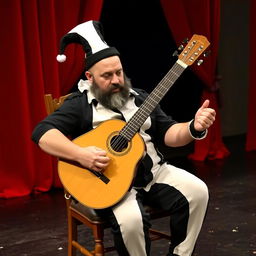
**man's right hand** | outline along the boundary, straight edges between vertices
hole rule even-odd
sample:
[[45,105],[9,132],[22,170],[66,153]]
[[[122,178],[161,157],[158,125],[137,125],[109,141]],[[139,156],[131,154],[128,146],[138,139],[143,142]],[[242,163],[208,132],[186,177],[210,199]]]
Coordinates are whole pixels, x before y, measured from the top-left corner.
[[81,147],[78,153],[78,157],[77,161],[83,166],[88,169],[89,169],[100,172],[103,171],[108,166],[110,159],[107,155],[107,152],[97,147],[93,146],[88,146],[90,147],[85,147],[83,148]]

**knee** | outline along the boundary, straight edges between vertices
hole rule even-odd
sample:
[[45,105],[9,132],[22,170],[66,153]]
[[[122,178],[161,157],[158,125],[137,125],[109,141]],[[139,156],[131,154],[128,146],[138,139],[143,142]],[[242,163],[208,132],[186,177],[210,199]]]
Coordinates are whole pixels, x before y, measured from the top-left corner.
[[207,186],[202,180],[200,190],[202,200],[204,200],[208,202],[209,198],[209,191]]
[[192,201],[193,201],[198,204],[207,204],[209,199],[209,193],[207,185],[201,180],[199,180],[194,187],[194,192],[192,197]]
[[130,214],[130,216],[128,213],[126,220],[125,218],[121,224],[120,222],[120,226],[123,232],[125,232],[128,236],[128,234],[131,235],[138,234],[139,232],[139,231],[143,230],[143,224],[141,216],[136,214],[134,215]]

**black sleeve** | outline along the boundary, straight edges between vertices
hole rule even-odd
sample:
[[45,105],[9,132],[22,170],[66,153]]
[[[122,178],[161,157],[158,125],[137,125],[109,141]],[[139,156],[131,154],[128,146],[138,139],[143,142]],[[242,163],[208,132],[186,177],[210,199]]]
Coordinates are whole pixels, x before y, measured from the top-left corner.
[[166,115],[166,113],[162,110],[160,106],[158,105],[154,111],[152,116],[154,116],[151,118],[155,119],[155,130],[157,131],[156,134],[156,138],[159,143],[164,144],[164,138],[167,131],[173,124],[178,123],[174,120],[173,120],[171,116]]
[[[172,117],[167,115],[161,108],[159,103],[150,115],[152,122],[151,126],[148,132],[152,137],[152,139],[158,141],[158,143],[164,144],[164,137],[166,132],[173,124],[177,123]],[[138,102],[137,104],[141,104],[143,102],[144,102],[148,94],[147,92],[141,89],[135,89],[136,92],[139,93],[139,98],[140,103]]]
[[[84,104],[84,99],[85,95],[80,93],[75,93],[65,100],[61,107],[54,112],[48,116],[37,125],[33,131],[32,136],[32,140],[37,144],[44,133],[51,129],[57,129],[65,135],[74,138],[82,134],[85,130],[84,125],[85,127],[85,117],[83,117],[88,111],[88,105]],[[87,106],[87,111],[85,110]]]

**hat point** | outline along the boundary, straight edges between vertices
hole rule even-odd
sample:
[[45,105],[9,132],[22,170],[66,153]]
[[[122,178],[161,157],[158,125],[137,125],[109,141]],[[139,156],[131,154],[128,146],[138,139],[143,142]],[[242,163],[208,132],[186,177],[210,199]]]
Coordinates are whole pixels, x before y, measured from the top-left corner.
[[61,63],[66,61],[66,56],[63,54],[59,55],[61,54],[57,55],[56,60],[57,58],[57,61]]
[[71,30],[65,35],[61,38],[59,52],[58,51],[57,61],[61,63],[66,61],[66,56],[64,55],[66,47],[72,43],[80,44],[82,46],[85,53],[85,69],[87,70],[91,68],[94,64],[103,59],[109,57],[120,54],[114,47],[110,47],[105,41],[103,35],[103,30],[102,26],[100,22],[91,20],[78,25]]

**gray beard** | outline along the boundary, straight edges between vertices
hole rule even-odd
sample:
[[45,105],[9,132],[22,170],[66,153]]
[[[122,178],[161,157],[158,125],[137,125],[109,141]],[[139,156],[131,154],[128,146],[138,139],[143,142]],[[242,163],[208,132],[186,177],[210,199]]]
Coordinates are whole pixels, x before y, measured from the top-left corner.
[[[125,75],[124,81],[124,85],[117,84],[113,85],[111,85],[109,89],[106,91],[102,91],[99,87],[97,83],[93,80],[91,88],[91,91],[97,100],[99,102],[105,107],[112,110],[117,110],[121,108],[125,105],[128,100],[131,86],[131,83],[129,79]],[[112,92],[115,88],[119,88],[120,91],[116,92]]]

